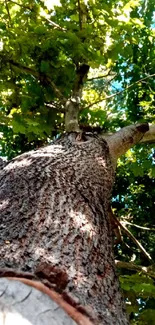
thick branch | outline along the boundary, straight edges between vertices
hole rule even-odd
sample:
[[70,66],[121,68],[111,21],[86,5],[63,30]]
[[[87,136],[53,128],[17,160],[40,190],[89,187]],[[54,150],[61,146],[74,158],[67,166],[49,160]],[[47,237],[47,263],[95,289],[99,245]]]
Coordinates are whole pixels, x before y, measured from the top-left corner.
[[[0,311],[1,320],[0,324],[22,324],[20,325],[29,324],[69,324],[90,325],[94,325],[94,319],[91,320],[91,315],[87,312],[85,307],[75,303],[71,304],[70,300],[67,301],[64,296],[59,294],[54,290],[49,288],[45,285],[42,282],[28,279],[27,277],[23,278],[12,276],[14,277],[4,277],[0,279],[1,294],[1,298]],[[24,308],[22,302],[26,303],[26,308]],[[44,310],[41,308],[44,304]],[[48,316],[48,312],[50,312],[50,316]],[[22,292],[22,295],[19,293]]]
[[[89,69],[88,65],[84,63],[77,63],[76,66],[77,67],[76,72],[76,76],[73,85],[72,93],[71,98],[67,101],[66,105],[65,124],[65,128],[66,132],[80,132],[80,130],[78,120],[79,112],[81,101],[82,93],[82,89],[84,81],[86,80]],[[83,25],[87,20],[87,7],[82,1],[78,0],[78,5],[79,25],[79,29],[82,30],[83,26]],[[84,42],[86,37],[82,38],[81,36],[81,41]]]
[[124,262],[117,260],[115,260],[115,264],[117,268],[132,270],[138,272],[140,272],[146,275],[151,277],[151,278],[155,279],[155,272],[151,271],[151,266],[147,267],[136,265],[130,262]]
[[65,113],[66,111],[65,120],[66,132],[78,132],[80,131],[78,123],[78,119],[79,109],[81,101],[81,95],[83,84],[87,75],[89,70],[89,66],[85,64],[83,64],[78,68],[73,86],[73,90],[71,98],[67,100],[56,86],[52,81],[49,76],[40,73],[32,68],[27,67],[11,59],[10,58],[7,62],[19,69],[21,71],[28,74],[32,75],[39,80],[44,80],[48,82],[50,84],[56,95],[61,101],[61,103],[65,104]]
[[145,133],[140,141],[140,143],[155,143],[155,123],[154,125],[150,125],[149,128],[149,130]]
[[103,134],[102,136],[107,142],[109,146],[110,151],[112,160],[114,164],[115,165],[118,158],[125,153],[128,149],[132,147],[136,144],[142,139],[144,135],[149,129],[149,127],[147,123],[142,123],[144,124],[131,125],[123,128],[119,131],[110,136],[107,136]]

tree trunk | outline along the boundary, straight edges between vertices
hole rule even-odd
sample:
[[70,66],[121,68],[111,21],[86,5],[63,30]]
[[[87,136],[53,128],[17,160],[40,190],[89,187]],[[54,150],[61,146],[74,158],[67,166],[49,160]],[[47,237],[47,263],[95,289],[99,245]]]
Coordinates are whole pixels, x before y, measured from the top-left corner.
[[0,231],[1,235],[0,242],[0,252],[1,256],[0,263],[1,268],[9,267],[19,270],[32,272],[41,279],[46,278],[61,293],[66,297],[86,307],[87,311],[94,320],[94,324],[117,325],[124,325],[128,323],[116,273],[112,248],[111,227],[108,212],[114,178],[114,171],[111,161],[108,146],[105,140],[93,137],[87,137],[74,134],[64,136],[53,144],[35,151],[26,153],[14,159],[3,168],[0,174]]

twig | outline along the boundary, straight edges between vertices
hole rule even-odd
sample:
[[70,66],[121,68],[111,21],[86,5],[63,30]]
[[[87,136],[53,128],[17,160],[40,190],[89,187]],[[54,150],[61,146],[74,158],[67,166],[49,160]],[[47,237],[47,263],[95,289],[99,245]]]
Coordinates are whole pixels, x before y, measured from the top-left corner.
[[7,0],[5,0],[5,4],[8,15],[9,19],[10,27],[12,23],[11,21],[11,18],[8,5]]
[[[52,25],[57,28],[63,31],[67,31],[68,30],[64,28],[52,21],[48,18],[46,13],[43,11],[41,14],[42,17]],[[8,0],[8,1],[13,3],[23,8],[30,10],[32,13],[33,8],[29,7],[31,6],[27,6],[17,3],[17,2],[12,0]]]
[[47,103],[45,102],[44,104],[45,106],[50,108],[56,110],[61,113],[65,113],[64,105],[63,107],[61,104],[61,102],[56,103],[58,102],[54,103],[56,102],[52,103]]
[[[32,10],[33,9],[28,6],[26,6],[16,2],[17,1],[9,0],[7,1],[15,4],[21,7],[29,10],[32,11]],[[0,1],[0,2],[4,2],[2,1],[4,0]]]
[[101,98],[95,102],[93,103],[92,103],[86,107],[87,109],[93,106],[94,105],[99,103],[105,100],[111,99],[111,98],[115,97],[115,96],[120,94],[126,91],[132,87],[136,84],[137,84],[143,81],[144,80],[151,78],[155,76],[155,74],[151,74],[153,75],[150,75],[140,79],[128,86],[126,88],[119,91],[109,96],[105,97],[101,99]]
[[96,102],[92,103],[85,108],[87,109],[95,105],[96,104],[97,104],[105,100],[107,100],[114,97],[119,94],[123,93],[125,90],[123,90],[116,92],[116,93],[101,99],[97,100]]
[[47,76],[46,75],[46,79],[49,83],[53,89],[55,93],[58,97],[59,98],[61,99],[62,103],[64,103],[65,104],[67,100],[56,86],[52,80]]
[[63,31],[67,31],[68,30],[64,28],[52,21],[48,18],[42,14],[41,16],[46,20],[52,25],[58,29],[59,29]]
[[155,228],[150,228],[141,226],[131,223],[127,221],[121,221],[121,224],[125,225],[128,224],[135,227],[143,230],[154,231],[155,231]]
[[8,62],[12,65],[19,69],[28,74],[30,74],[37,78],[39,80],[45,79],[50,84],[53,89],[55,93],[62,101],[64,104],[66,101],[66,100],[63,95],[60,91],[56,86],[52,80],[51,80],[49,76],[45,75],[43,75],[39,73],[33,69],[25,66],[19,63],[14,61],[11,59],[9,59]]
[[115,213],[112,213],[113,215],[114,220],[122,230],[123,231],[126,233],[129,238],[133,241],[143,254],[148,260],[153,262],[153,261],[150,255],[145,249],[142,245],[134,236],[124,225],[120,222],[114,214]]
[[[91,82],[90,81],[104,78],[108,77],[110,75],[111,69],[107,72],[107,74],[96,77],[94,77],[87,79],[87,82]],[[117,75],[116,73],[115,76]]]

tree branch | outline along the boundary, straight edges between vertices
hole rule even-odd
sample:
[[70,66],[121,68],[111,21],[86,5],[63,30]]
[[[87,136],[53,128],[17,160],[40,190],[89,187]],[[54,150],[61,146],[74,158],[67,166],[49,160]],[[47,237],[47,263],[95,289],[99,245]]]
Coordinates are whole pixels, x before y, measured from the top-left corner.
[[64,28],[52,21],[46,17],[42,15],[43,18],[56,28],[62,31],[66,31],[65,32],[68,30]]
[[[155,143],[155,124],[151,124],[153,125],[149,125],[149,130],[145,133],[143,135],[139,141],[137,141],[137,143],[144,144],[151,144]],[[117,133],[107,132],[108,133],[103,132],[99,134],[101,135],[100,136],[108,142],[111,147],[112,137],[113,135]],[[133,127],[133,125],[130,125],[132,126],[128,126],[130,127],[128,128]],[[121,130],[126,130],[124,129],[129,127],[126,127]],[[120,151],[121,153],[121,149],[120,147]],[[124,153],[121,154],[120,152],[120,156],[121,155]],[[129,147],[132,147],[132,143],[131,146]],[[136,124],[134,125],[135,127],[136,125]],[[112,146],[111,149],[112,151]],[[118,132],[120,132],[119,130]],[[125,150],[124,154],[125,152],[126,152]],[[119,154],[119,152],[117,153]]]
[[92,103],[85,108],[88,109],[93,106],[105,100],[111,99],[112,98],[119,94],[123,93],[125,90],[123,90],[116,92],[116,93],[109,96],[107,96],[104,98],[100,99],[93,103]]
[[148,260],[153,262],[153,261],[151,257],[142,245],[134,236],[125,226],[125,225],[122,224],[115,215],[111,209],[111,213],[110,215],[111,217],[117,225],[121,228],[123,232],[125,232],[128,237],[133,241],[140,250],[142,253]]
[[[87,23],[88,16],[88,12],[87,3],[86,5],[85,1],[81,0],[83,1],[78,0],[78,6],[79,22],[79,29],[82,30],[83,28],[83,24]],[[84,39],[85,41],[85,36]]]
[[54,91],[56,95],[60,100],[61,98],[62,103],[66,103],[66,100],[63,95],[50,78],[50,77],[44,74],[42,74],[35,70],[31,68],[25,66],[11,59],[5,60],[8,62],[13,66],[20,70],[21,71],[27,74],[33,75],[36,78],[41,81],[44,80],[45,80],[49,83],[51,87]]
[[81,9],[80,0],[78,0],[78,7],[79,21],[79,27],[81,31],[82,29],[82,14]]
[[[111,69],[107,72],[107,74],[96,77],[94,77],[87,79],[87,82],[90,82],[91,81],[100,79],[108,77],[110,75]],[[115,76],[117,75],[116,73]]]
[[11,27],[12,21],[11,23],[11,18],[8,5],[7,0],[5,0],[5,4],[8,15],[10,25]]
[[70,99],[66,102],[66,106],[65,123],[65,128],[66,132],[80,132],[78,121],[79,110],[80,106],[82,93],[82,89],[84,81],[87,76],[89,70],[89,66],[86,64],[82,64],[77,68],[75,80],[74,82],[72,94]]
[[124,262],[117,260],[115,260],[115,264],[117,268],[126,269],[138,272],[140,272],[146,275],[151,277],[151,278],[155,279],[155,272],[151,271],[151,266],[147,267],[136,265],[130,262]]
[[109,148],[113,165],[116,166],[116,162],[118,158],[122,155],[126,153],[126,151],[132,147],[136,144],[143,138],[145,133],[149,130],[149,127],[147,123],[142,123],[144,124],[138,124],[127,126],[123,128],[117,132],[111,135],[105,134],[101,134],[101,137],[106,140],[109,146]]
[[15,1],[11,0],[8,1],[10,2],[21,7],[25,9],[27,9],[31,11],[33,11],[31,10],[33,9],[28,6],[26,6]]
[[155,76],[155,74],[151,74],[153,75],[150,75],[138,80],[125,88],[126,89],[123,89],[111,95],[105,97],[101,99],[101,98],[95,102],[93,103],[92,103],[86,107],[87,109],[103,101],[108,100],[126,91],[132,87],[136,84],[137,84],[147,79],[151,78]]
[[62,31],[65,31],[66,33],[67,29],[62,27],[56,23],[50,20],[47,16],[46,12],[43,11],[41,14],[41,15],[45,20],[49,22],[49,24],[54,26],[56,28]]
[[140,141],[140,143],[149,143],[147,144],[155,143],[155,124],[153,124],[149,126],[149,130],[145,133]]
[[155,72],[154,74],[149,75],[136,81],[130,85],[125,88],[124,90],[127,90],[132,87],[136,84],[148,79],[154,77],[155,76]]
[[[121,222],[119,222],[120,228],[121,228],[123,232],[125,232],[128,237],[133,241],[140,250],[141,252],[148,260],[153,262],[153,261],[150,255],[145,249],[142,245],[134,236]],[[117,220],[118,222],[118,219]]]
[[[10,269],[5,268],[0,270],[0,278],[5,279],[12,281],[16,281],[21,282],[30,287],[31,289],[34,288],[47,296],[59,306],[57,309],[61,312],[61,308],[67,313],[72,320],[72,322],[65,317],[65,324],[75,323],[81,325],[94,325],[94,318],[90,310],[84,306],[79,304],[79,300],[74,298],[74,296],[66,292],[58,293],[55,288],[53,288],[41,279],[40,281],[33,275],[29,273],[19,272],[14,271],[16,270]],[[18,292],[19,290],[17,286],[14,286],[17,288],[7,295],[11,297],[11,304],[8,303],[8,306],[13,304],[12,300],[14,299],[15,303],[17,297],[14,297],[15,291]],[[5,309],[5,303],[3,313],[5,319],[5,315],[6,317],[8,312],[4,313]],[[4,285],[4,290],[5,291],[1,290],[1,294],[5,293],[6,285]],[[20,321],[21,325],[26,322]],[[7,321],[7,324],[11,324],[10,321]],[[17,319],[17,323],[19,324],[19,319]],[[8,282],[7,287],[8,289],[9,284]],[[3,283],[1,287],[3,289]],[[12,274],[9,276],[10,272]],[[20,276],[21,273],[21,278]],[[61,323],[62,325],[62,320]]]
[[123,225],[127,225],[126,224],[130,225],[139,229],[151,231],[155,231],[155,228],[151,228],[140,226],[136,224],[131,223],[127,221],[121,221],[122,226]]
[[[64,28],[52,21],[48,18],[46,12],[42,9],[43,10],[41,14],[42,17],[52,25],[56,28],[62,30],[62,31],[66,31],[68,30]],[[10,2],[17,5],[22,8],[29,10],[32,12],[33,11],[33,7],[22,5],[24,4],[20,4],[15,1],[11,0],[8,1]]]
[[54,103],[50,102],[45,102],[44,104],[45,106],[57,111],[57,112],[65,114],[63,113],[65,113],[64,106],[60,104],[62,103],[58,102],[52,102]]

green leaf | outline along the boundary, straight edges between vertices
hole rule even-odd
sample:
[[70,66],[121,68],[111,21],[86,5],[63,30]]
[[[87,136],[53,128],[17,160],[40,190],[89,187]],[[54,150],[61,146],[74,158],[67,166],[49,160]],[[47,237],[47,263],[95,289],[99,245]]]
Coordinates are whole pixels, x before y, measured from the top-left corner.
[[43,60],[42,59],[40,67],[40,71],[45,73],[49,72],[50,68],[49,63]]
[[78,22],[79,20],[79,16],[76,14],[74,14],[69,17],[74,21]]
[[25,134],[26,128],[26,127],[17,121],[15,120],[13,120],[12,123],[12,125],[14,133],[18,133]]

